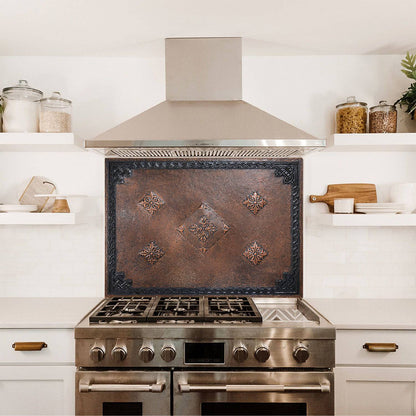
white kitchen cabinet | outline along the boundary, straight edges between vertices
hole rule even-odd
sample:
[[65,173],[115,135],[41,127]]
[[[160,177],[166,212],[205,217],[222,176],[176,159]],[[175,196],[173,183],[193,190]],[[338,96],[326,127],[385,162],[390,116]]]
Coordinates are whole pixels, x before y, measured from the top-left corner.
[[[335,405],[336,415],[372,415],[416,416],[416,358],[413,351],[416,344],[416,331],[396,330],[353,330],[337,330],[336,349],[335,390]],[[363,348],[364,343],[387,343],[396,344],[399,348],[394,352],[370,352]]]
[[[75,354],[73,329],[47,328],[23,328],[10,329],[0,329],[0,415],[69,415],[74,414]],[[43,343],[48,346],[37,351],[17,351],[11,346],[19,342],[23,343],[32,342]]]
[[337,367],[335,370],[335,411],[336,415],[378,415],[407,416],[416,414],[416,368],[384,367]]
[[0,366],[0,415],[74,415],[74,404],[75,366]]

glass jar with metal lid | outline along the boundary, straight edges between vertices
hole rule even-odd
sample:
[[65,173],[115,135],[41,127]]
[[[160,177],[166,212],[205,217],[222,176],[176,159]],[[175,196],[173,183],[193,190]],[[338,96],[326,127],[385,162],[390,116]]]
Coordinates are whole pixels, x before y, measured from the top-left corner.
[[397,129],[397,111],[395,105],[388,105],[386,101],[379,101],[379,105],[371,107],[369,113],[369,129],[370,133],[396,133]]
[[33,88],[29,86],[26,80],[19,80],[19,83],[15,86],[4,88],[2,92],[3,114],[3,132],[39,132],[39,101],[43,95],[42,91]]
[[336,106],[336,133],[366,133],[367,117],[367,104],[363,102],[357,102],[355,96],[351,96],[347,98],[347,102],[340,104]]
[[50,97],[40,100],[41,105],[39,126],[40,128],[40,132],[54,133],[71,132],[71,118],[72,103],[70,100],[62,98],[59,92],[53,92]]

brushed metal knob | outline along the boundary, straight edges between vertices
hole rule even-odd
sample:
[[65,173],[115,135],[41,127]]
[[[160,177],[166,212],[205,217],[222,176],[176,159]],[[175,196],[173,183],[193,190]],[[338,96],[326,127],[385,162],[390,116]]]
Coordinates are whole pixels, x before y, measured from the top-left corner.
[[116,361],[123,361],[127,356],[127,349],[124,347],[120,346],[116,346],[112,349],[111,354],[112,358]]
[[310,355],[309,351],[307,347],[301,343],[300,343],[296,345],[293,352],[293,356],[297,362],[301,363],[306,362]]
[[243,345],[239,345],[233,348],[233,356],[236,361],[242,363],[240,362],[244,362],[248,357],[248,352],[247,348]]
[[152,361],[154,357],[154,351],[152,347],[146,346],[142,346],[139,351],[139,357],[142,361],[147,363],[148,362]]
[[161,351],[161,357],[164,361],[169,362],[173,361],[175,359],[176,355],[176,351],[174,347],[174,346],[169,345],[171,346],[164,346]]
[[90,358],[95,362],[99,362],[99,361],[103,360],[103,359],[105,355],[105,351],[104,347],[98,346],[93,346],[90,351],[89,354]]
[[270,357],[270,351],[268,347],[266,346],[260,346],[256,348],[254,355],[257,361],[261,362],[262,363],[266,362]]

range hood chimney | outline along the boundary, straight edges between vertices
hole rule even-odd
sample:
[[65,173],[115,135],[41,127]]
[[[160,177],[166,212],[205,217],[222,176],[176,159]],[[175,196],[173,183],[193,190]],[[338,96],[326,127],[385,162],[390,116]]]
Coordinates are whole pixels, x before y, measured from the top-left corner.
[[92,139],[85,141],[85,147],[102,151],[106,156],[127,157],[174,158],[182,157],[215,158],[297,157],[314,150],[325,147],[325,140],[318,139],[242,100],[242,38],[174,38],[165,40],[166,70],[166,100],[159,104]]

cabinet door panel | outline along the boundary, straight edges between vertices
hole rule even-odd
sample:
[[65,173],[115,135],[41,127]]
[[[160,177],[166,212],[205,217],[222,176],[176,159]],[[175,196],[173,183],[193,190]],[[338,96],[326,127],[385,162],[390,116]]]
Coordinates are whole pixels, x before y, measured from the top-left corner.
[[412,368],[376,368],[340,367],[335,369],[335,403],[336,415],[369,415],[415,416],[416,389],[416,369]]
[[75,368],[68,366],[52,366],[48,367],[42,366],[0,366],[0,415],[68,415],[74,413],[74,380]]

